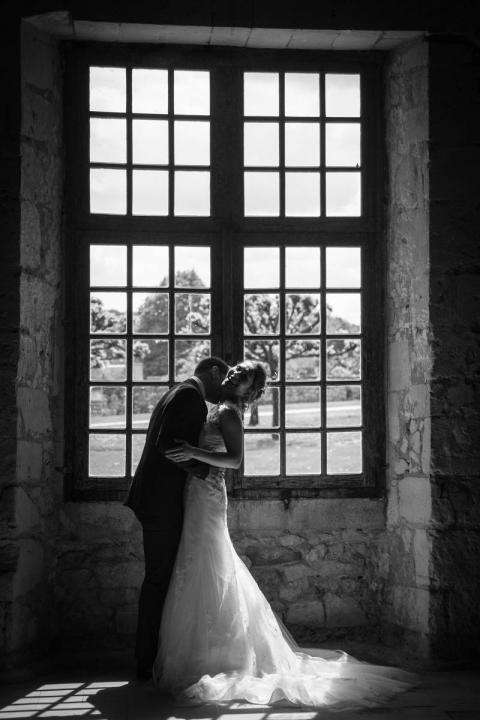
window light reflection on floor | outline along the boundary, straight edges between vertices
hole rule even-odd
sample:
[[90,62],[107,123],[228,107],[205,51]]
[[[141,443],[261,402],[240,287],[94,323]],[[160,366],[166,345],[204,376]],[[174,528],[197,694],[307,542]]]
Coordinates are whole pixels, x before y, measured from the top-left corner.
[[122,687],[128,684],[128,681],[111,681],[107,682],[58,684],[43,685],[7,706],[0,708],[0,720],[8,720],[16,718],[38,718],[76,716],[98,716],[102,714],[93,704],[88,701],[89,696],[95,695],[103,690]]

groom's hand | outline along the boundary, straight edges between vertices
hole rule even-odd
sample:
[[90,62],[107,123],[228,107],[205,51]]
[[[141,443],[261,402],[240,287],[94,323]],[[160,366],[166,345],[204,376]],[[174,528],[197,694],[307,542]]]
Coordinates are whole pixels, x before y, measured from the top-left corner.
[[194,458],[194,447],[189,444],[188,442],[175,438],[175,442],[179,443],[179,444],[165,451],[164,455],[171,461],[176,463],[185,462]]

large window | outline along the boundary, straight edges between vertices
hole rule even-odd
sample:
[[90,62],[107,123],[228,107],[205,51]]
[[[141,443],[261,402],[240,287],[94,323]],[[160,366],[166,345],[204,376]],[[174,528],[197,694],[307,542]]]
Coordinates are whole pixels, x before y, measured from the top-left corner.
[[70,338],[74,349],[68,362],[69,392],[67,397],[69,488],[71,496],[95,499],[122,498],[138,462],[151,412],[167,387],[189,375],[200,358],[212,353],[234,362],[244,357],[262,362],[269,376],[269,388],[259,404],[245,413],[245,466],[228,477],[231,492],[246,496],[303,494],[330,495],[375,494],[380,488],[383,463],[382,324],[382,241],[378,199],[381,174],[381,139],[376,56],[230,51],[177,48],[160,52],[126,47],[113,51],[91,46],[70,51],[67,76],[68,152],[68,238]]

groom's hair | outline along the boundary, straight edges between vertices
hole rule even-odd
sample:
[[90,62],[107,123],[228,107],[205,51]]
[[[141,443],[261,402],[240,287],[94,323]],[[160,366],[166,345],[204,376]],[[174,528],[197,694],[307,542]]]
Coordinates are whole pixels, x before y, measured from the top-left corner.
[[195,368],[194,373],[195,375],[199,375],[206,372],[210,371],[214,367],[218,367],[221,373],[222,374],[226,375],[230,367],[225,361],[218,357],[213,356],[204,359],[199,362]]

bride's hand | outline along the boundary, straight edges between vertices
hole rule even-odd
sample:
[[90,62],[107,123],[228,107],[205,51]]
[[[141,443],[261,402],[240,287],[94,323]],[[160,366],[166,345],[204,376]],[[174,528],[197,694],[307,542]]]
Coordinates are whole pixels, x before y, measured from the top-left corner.
[[184,462],[189,460],[194,457],[194,447],[189,444],[188,442],[175,439],[179,444],[169,449],[165,452],[165,456],[170,460],[174,462]]

